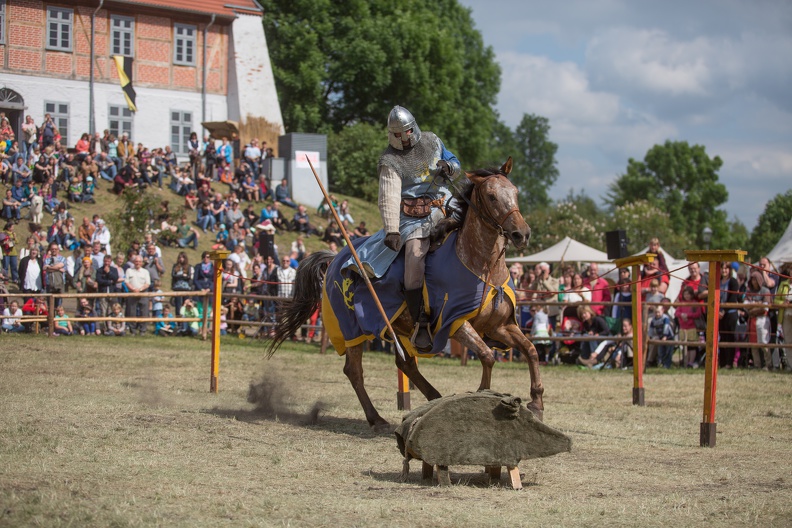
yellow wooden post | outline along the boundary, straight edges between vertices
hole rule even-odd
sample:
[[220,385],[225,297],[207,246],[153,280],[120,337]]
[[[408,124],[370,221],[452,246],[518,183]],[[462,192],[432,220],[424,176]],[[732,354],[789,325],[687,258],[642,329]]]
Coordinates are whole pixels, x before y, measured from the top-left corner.
[[704,396],[703,417],[700,427],[700,447],[715,447],[716,441],[716,424],[715,420],[718,362],[719,317],[720,305],[720,274],[722,262],[742,262],[747,252],[740,250],[699,250],[695,251],[685,251],[687,260],[691,262],[709,261],[708,300],[706,342],[705,392]]
[[643,303],[640,285],[640,266],[653,261],[657,256],[651,253],[616,259],[614,262],[618,268],[632,266],[632,312],[633,334],[633,370],[634,384],[632,397],[633,405],[645,406],[645,391],[643,383],[644,361],[643,347],[644,343],[643,334]]
[[[210,253],[210,256],[214,263],[214,285],[212,315],[212,340],[211,363],[210,386],[210,392],[218,393],[219,364],[220,346],[220,311],[222,291],[222,281],[223,263],[230,254],[228,250],[217,250]],[[209,306],[204,306],[205,313],[209,310]]]

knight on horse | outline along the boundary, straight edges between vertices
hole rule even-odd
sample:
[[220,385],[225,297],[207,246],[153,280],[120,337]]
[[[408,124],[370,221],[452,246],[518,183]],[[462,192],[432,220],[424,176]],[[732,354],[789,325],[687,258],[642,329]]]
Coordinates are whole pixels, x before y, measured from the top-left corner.
[[[411,338],[413,345],[420,351],[432,350],[433,339],[430,330],[430,318],[424,303],[425,260],[429,249],[432,230],[445,216],[444,204],[451,195],[448,185],[461,174],[460,164],[455,155],[446,149],[442,141],[433,132],[421,131],[414,117],[406,108],[395,106],[390,112],[387,125],[389,146],[382,153],[378,163],[379,185],[379,205],[384,228],[357,249],[365,271],[372,278],[381,278],[405,246],[404,279],[404,298],[415,325]],[[354,260],[350,259],[343,268],[358,270]]]

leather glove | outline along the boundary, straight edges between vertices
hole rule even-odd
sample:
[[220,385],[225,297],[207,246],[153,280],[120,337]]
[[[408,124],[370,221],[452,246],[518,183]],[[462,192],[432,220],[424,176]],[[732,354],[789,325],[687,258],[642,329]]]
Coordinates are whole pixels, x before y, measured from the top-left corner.
[[402,243],[401,237],[400,233],[388,233],[384,240],[384,244],[390,249],[397,252],[401,249]]
[[452,174],[453,170],[449,163],[445,160],[439,160],[437,163],[438,174],[447,177],[445,178],[450,178]]

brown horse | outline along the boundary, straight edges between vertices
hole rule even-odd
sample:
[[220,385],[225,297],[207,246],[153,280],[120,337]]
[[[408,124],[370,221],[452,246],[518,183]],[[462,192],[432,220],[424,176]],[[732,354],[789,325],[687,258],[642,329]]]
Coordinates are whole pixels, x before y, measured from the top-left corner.
[[[530,236],[530,229],[520,213],[517,200],[518,190],[507,178],[513,166],[510,159],[499,169],[480,170],[466,174],[473,186],[467,191],[469,207],[458,236],[455,251],[461,262],[481,280],[493,285],[503,284],[508,280],[509,272],[505,262],[505,248],[510,241],[518,248],[525,247]],[[492,368],[495,362],[494,352],[485,342],[483,336],[519,350],[529,364],[531,402],[528,406],[541,420],[543,411],[543,389],[538,366],[538,357],[535,347],[525,336],[515,322],[515,307],[511,302],[487,303],[473,317],[462,324],[451,337],[474,352],[481,362],[483,369],[479,390],[490,388]],[[295,282],[295,297],[281,305],[279,321],[272,341],[267,348],[269,356],[307,320],[320,301],[325,270],[334,256],[330,251],[320,251],[308,256],[299,266]],[[372,426],[384,426],[388,424],[375,409],[365,389],[362,364],[362,343],[337,351],[346,356],[344,371],[351,383],[364,410],[368,423]],[[396,365],[429,400],[440,398],[440,393],[420,374],[414,356],[403,359],[397,354]],[[414,325],[407,309],[394,321],[393,328],[401,336],[409,336]]]

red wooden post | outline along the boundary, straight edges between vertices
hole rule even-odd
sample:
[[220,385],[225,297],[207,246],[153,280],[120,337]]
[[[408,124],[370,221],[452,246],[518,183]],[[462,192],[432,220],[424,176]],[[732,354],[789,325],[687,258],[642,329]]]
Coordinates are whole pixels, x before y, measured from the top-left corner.
[[718,353],[719,325],[721,268],[722,262],[743,261],[746,251],[734,251],[708,250],[706,251],[686,251],[686,257],[688,261],[709,261],[708,305],[706,339],[706,359],[703,419],[700,425],[700,447],[716,447],[716,424],[715,419],[718,364]]

